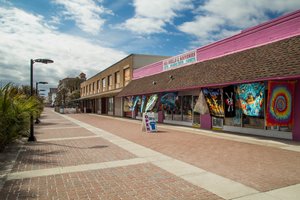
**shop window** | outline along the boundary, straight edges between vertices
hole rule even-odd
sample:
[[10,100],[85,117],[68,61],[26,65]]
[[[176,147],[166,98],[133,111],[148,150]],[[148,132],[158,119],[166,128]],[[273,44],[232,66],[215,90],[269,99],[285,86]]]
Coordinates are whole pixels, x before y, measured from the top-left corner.
[[109,98],[108,99],[108,112],[113,112],[114,103],[114,99],[115,98],[111,97]]
[[126,68],[125,70],[124,68],[124,86],[125,86],[129,83],[131,78],[130,73],[130,68]]
[[108,90],[112,90],[113,88],[113,78],[111,74],[109,77],[108,75]]
[[120,88],[120,72],[119,71],[115,73],[115,86],[116,90],[118,88]]
[[[194,111],[193,114],[193,127],[198,127],[199,129],[200,125],[200,113]],[[194,108],[199,98],[199,96],[193,96],[193,107],[191,108]]]
[[183,96],[182,99],[182,119],[183,121],[192,122],[192,96]]
[[212,117],[212,127],[215,128],[223,128],[223,118]]
[[106,79],[104,77],[102,80],[102,90],[103,92],[106,91]]

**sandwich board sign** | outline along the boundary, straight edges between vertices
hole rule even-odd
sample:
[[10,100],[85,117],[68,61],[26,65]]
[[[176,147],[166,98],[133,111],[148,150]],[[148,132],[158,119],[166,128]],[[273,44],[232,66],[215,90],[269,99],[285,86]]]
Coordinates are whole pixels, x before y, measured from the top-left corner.
[[143,113],[142,128],[143,131],[146,130],[146,132],[157,132],[157,126],[156,121],[154,115],[154,113],[152,112],[145,112],[147,113]]

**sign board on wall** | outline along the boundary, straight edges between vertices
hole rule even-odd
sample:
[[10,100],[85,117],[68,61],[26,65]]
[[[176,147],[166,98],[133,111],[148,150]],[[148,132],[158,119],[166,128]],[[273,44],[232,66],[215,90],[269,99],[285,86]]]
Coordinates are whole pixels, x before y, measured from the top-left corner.
[[196,61],[196,50],[194,50],[187,53],[172,57],[163,61],[163,71],[168,70],[174,68],[180,67],[185,65],[195,63]]
[[147,113],[143,113],[142,126],[142,130],[146,130],[148,132],[157,132],[157,126],[154,114],[153,112],[145,112]]

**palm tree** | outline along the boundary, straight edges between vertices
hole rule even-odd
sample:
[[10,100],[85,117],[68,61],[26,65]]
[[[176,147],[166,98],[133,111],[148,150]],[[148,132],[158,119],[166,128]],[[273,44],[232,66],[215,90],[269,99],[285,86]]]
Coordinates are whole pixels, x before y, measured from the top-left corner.
[[4,147],[5,145],[22,136],[22,134],[28,134],[28,131],[30,123],[30,116],[32,115],[35,117],[39,115],[42,111],[42,105],[40,101],[36,97],[32,97],[27,94],[22,89],[12,85],[13,84],[8,84],[1,88],[0,89],[0,149]]

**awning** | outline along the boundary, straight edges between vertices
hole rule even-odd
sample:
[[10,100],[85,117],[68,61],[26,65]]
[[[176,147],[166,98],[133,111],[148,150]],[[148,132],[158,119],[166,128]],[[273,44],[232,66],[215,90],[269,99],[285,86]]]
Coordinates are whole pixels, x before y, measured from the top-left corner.
[[94,99],[99,98],[110,97],[117,96],[117,95],[122,89],[123,88],[111,91],[103,92],[91,95],[85,96],[80,98],[79,100]]

